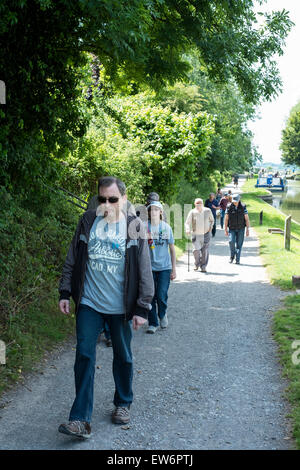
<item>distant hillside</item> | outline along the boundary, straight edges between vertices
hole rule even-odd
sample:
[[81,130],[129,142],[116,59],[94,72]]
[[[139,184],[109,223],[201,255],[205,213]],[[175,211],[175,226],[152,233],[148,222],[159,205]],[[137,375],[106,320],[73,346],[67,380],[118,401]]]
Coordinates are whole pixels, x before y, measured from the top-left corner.
[[267,167],[271,166],[270,167],[278,169],[280,168],[284,169],[283,168],[286,166],[281,162],[277,164],[278,163],[268,162],[262,162],[262,167]]
[[286,165],[282,162],[278,163],[268,162],[262,162],[260,166],[260,167],[265,168],[272,167],[273,169],[280,170],[284,170],[289,169],[293,170],[293,169],[297,170],[297,166],[295,165]]

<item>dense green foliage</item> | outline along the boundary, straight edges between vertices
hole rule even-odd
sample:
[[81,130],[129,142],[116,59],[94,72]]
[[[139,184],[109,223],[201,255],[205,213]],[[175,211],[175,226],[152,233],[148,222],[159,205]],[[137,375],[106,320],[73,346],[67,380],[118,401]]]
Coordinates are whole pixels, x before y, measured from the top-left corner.
[[138,140],[134,140],[124,139],[116,122],[109,116],[102,111],[96,120],[91,125],[87,133],[83,138],[79,139],[74,149],[65,157],[61,179],[61,185],[78,194],[81,194],[88,198],[96,193],[97,189],[97,183],[99,175],[114,175],[122,179],[126,184],[129,199],[133,202],[141,201],[144,197],[146,184],[150,181],[150,176],[145,172],[145,167],[149,167],[147,155],[145,155],[143,147]]
[[117,0],[3,0],[0,4],[0,39],[2,46],[0,50],[0,68],[6,87],[7,105],[1,109],[0,154],[0,184],[28,195],[30,188],[37,198],[41,177],[46,181],[55,181],[61,169],[60,162],[68,151],[77,145],[77,139],[84,135],[91,114],[87,111],[85,66],[89,52],[99,59],[105,79],[103,87],[104,92],[132,82],[132,88],[139,88],[142,82],[159,89],[164,82],[173,83],[177,80],[187,79],[191,65],[187,57],[193,51],[203,70],[211,79],[222,82],[233,79],[248,102],[257,102],[262,98],[268,99],[279,91],[280,81],[274,56],[281,53],[285,38],[291,26],[287,11],[275,12],[271,15],[265,15],[265,22],[258,22],[254,13],[253,0],[208,0],[194,1],[162,0]]
[[49,200],[47,207],[38,214],[23,208],[21,204],[21,198],[17,199],[9,194],[4,188],[0,186],[0,196],[2,203],[2,209],[0,213],[0,235],[1,239],[0,264],[1,316],[8,318],[16,315],[24,308],[24,304],[40,300],[42,293],[47,294],[48,282],[57,281],[64,260],[67,246],[69,242],[69,231],[75,229],[78,218],[78,212],[70,207],[64,198],[60,198],[56,195],[48,195]]
[[282,153],[282,158],[285,163],[289,165],[295,165],[300,166],[300,103],[299,103],[293,107],[291,111],[285,127],[282,132],[282,138],[280,146]]
[[65,158],[62,184],[74,191],[79,191],[89,194],[94,193],[96,186],[95,175],[112,173],[124,179],[128,185],[129,198],[133,201],[140,201],[145,193],[155,189],[167,203],[173,202],[183,180],[197,185],[217,171],[224,175],[228,170],[242,172],[250,169],[258,156],[252,145],[252,134],[246,129],[246,124],[253,114],[253,107],[244,103],[239,93],[234,86],[229,84],[220,88],[214,85],[202,74],[195,72],[191,77],[196,84],[183,84],[178,82],[173,86],[164,87],[158,93],[146,92],[130,95],[119,93],[110,98],[104,99],[102,94],[94,97],[94,116],[88,132],[83,138],[79,139],[77,147]]
[[95,175],[104,174],[115,174],[126,181],[128,188],[128,196],[133,202],[140,201],[145,193],[150,192],[153,187],[159,192],[163,200],[170,202],[177,194],[179,181],[184,177],[191,181],[198,177],[198,169],[205,160],[213,131],[213,127],[209,114],[200,111],[195,114],[172,111],[169,107],[161,105],[155,102],[154,95],[149,93],[143,93],[125,98],[120,96],[110,100],[110,108],[118,117],[118,121],[111,119],[105,112],[100,112],[95,118],[86,136],[79,141],[76,151],[69,155],[65,162],[65,172],[64,181],[72,184],[72,189],[76,188],[82,180],[86,191],[95,191]]
[[247,124],[254,114],[254,109],[252,105],[246,104],[237,88],[232,82],[219,86],[210,81],[195,64],[190,75],[190,85],[185,85],[178,83],[173,87],[160,91],[159,100],[174,109],[193,114],[201,109],[209,114],[214,125],[214,131],[211,138],[211,144],[208,150],[205,160],[198,169],[199,177],[203,179],[217,170],[222,173],[229,169],[233,172],[243,172],[252,167],[256,160],[260,157],[252,143],[252,134],[247,128]]
[[78,211],[69,206],[65,199],[49,195],[48,206],[43,210],[38,215],[23,208],[21,198],[12,197],[4,188],[0,186],[0,196],[2,204],[2,209],[0,213],[0,234],[1,240],[0,263],[0,339],[6,343],[7,365],[0,367],[0,391],[6,388],[12,381],[22,378],[22,373],[31,369],[36,360],[41,358],[45,350],[58,341],[65,339],[73,330],[74,319],[59,314],[57,302],[57,287],[71,232],[75,229],[78,218]]

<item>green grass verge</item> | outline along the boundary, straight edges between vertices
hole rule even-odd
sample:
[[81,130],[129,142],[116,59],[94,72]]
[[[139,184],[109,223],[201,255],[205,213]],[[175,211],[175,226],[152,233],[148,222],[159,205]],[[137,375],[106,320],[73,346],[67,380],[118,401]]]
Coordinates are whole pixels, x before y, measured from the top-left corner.
[[[293,289],[292,280],[292,275],[296,275],[300,274],[300,241],[291,238],[291,247],[290,251],[284,250],[284,237],[280,234],[268,233],[268,228],[279,228],[284,229],[284,225],[286,216],[264,201],[257,196],[257,188],[254,188],[253,192],[244,193],[241,200],[246,203],[249,214],[250,223],[259,237],[260,243],[260,252],[272,283],[284,289]],[[300,225],[292,222],[291,227],[292,231],[292,235],[300,239]],[[263,211],[263,224],[259,226],[259,216],[261,211]]]
[[37,213],[22,206],[22,198],[18,197],[7,192],[6,188],[0,187],[0,198],[3,202],[3,207],[0,213],[0,237],[2,242],[0,252],[0,340],[5,343],[5,364],[0,364],[0,393],[24,379],[24,374],[33,370],[41,359],[57,344],[68,338],[74,331],[74,318],[65,316],[58,311],[58,281],[71,237],[78,220],[79,212],[70,206],[65,200],[55,196],[47,195],[47,205],[41,205]]
[[[285,215],[281,213],[258,197],[262,190],[258,188],[254,188],[255,180],[248,180],[242,189],[249,192],[243,194],[242,199],[247,205],[251,224],[258,236],[260,243],[260,252],[271,282],[284,290],[293,290],[292,275],[300,275],[300,242],[292,239],[290,251],[285,250],[283,235],[268,233],[268,228],[284,228]],[[274,313],[272,328],[275,339],[279,345],[280,357],[284,376],[288,379],[289,385],[286,394],[292,408],[290,416],[293,424],[293,434],[298,449],[300,449],[300,364],[295,364],[292,360],[292,354],[298,352],[292,348],[293,341],[300,341],[300,295],[289,295],[284,299],[282,308]],[[300,239],[300,226],[292,222],[292,234]],[[263,225],[259,225],[259,214],[263,209]],[[300,360],[300,350],[298,356]]]
[[[293,435],[295,439],[298,450],[300,449],[300,320],[299,316],[300,308],[300,295],[293,295],[285,297],[283,308],[277,311],[274,316],[273,323],[273,329],[274,337],[279,346],[280,356],[284,375],[288,380],[289,384],[287,392],[287,397],[291,405],[291,417],[293,424]],[[293,342],[299,341],[298,346]]]
[[245,193],[249,192],[254,195],[258,196],[263,195],[267,195],[271,193],[267,189],[261,188],[256,188],[255,186],[257,179],[253,178],[255,179],[249,179],[244,183],[243,188],[243,192]]
[[75,326],[74,313],[68,316],[61,314],[58,310],[58,298],[56,290],[53,286],[51,295],[40,302],[29,306],[24,313],[20,312],[15,316],[10,318],[8,323],[0,328],[0,336],[6,345],[6,365],[0,365],[0,394],[15,384],[23,382],[25,374],[34,370],[39,361],[56,345],[69,338],[75,331]]

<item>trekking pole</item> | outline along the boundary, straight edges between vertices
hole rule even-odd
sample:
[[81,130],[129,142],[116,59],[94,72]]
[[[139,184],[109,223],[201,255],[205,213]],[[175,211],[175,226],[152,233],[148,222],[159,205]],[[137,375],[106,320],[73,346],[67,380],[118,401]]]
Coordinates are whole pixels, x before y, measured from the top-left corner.
[[189,246],[189,242],[188,240],[187,245],[188,250],[187,250],[188,252],[188,273],[190,269],[189,268],[190,267],[189,263],[190,253]]

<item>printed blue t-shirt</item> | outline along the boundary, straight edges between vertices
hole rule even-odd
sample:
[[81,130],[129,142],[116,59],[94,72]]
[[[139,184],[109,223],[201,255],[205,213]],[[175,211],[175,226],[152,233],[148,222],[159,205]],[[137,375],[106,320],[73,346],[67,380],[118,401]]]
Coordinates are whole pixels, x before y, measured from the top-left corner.
[[105,314],[125,314],[124,293],[125,263],[125,251],[127,224],[125,218],[116,223],[107,223],[103,216],[97,216],[91,229],[88,244],[88,257],[87,266],[81,303],[89,306],[99,312]]
[[153,242],[149,247],[151,263],[153,271],[160,271],[172,269],[172,265],[169,250],[169,244],[174,244],[174,239],[172,229],[166,222],[162,221],[157,225],[152,225],[149,221],[146,225],[146,228],[151,235]]

